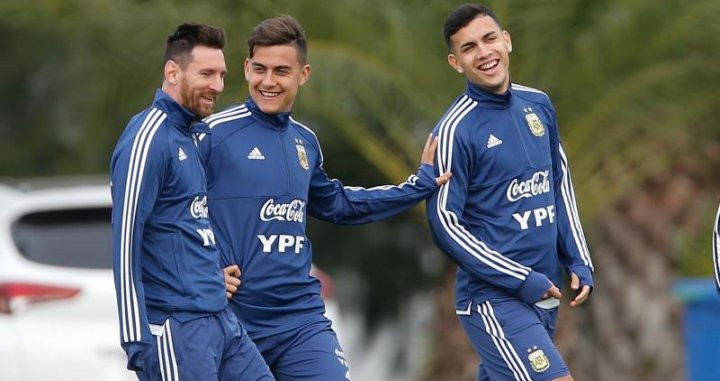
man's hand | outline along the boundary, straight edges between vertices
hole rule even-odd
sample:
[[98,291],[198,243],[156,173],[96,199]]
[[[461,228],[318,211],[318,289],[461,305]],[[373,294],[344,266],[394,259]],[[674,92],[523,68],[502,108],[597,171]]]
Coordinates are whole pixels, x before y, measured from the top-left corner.
[[542,299],[546,299],[552,297],[559,299],[562,297],[560,290],[558,287],[551,283],[551,286],[545,294],[543,294]]
[[[421,164],[425,164],[434,165],[434,159],[436,150],[438,143],[438,139],[436,136],[433,140],[432,133],[429,135],[423,150],[421,158]],[[452,175],[449,171],[436,178],[436,185],[440,186],[448,182]]]
[[580,280],[578,276],[573,272],[571,272],[571,289],[575,290],[577,294],[574,300],[570,302],[570,307],[574,308],[582,304],[589,296],[591,288],[589,285],[584,285],[580,290]]
[[223,271],[225,280],[226,290],[226,298],[231,299],[233,295],[237,290],[241,283],[240,277],[241,275],[241,271],[237,265],[231,265],[224,268]]

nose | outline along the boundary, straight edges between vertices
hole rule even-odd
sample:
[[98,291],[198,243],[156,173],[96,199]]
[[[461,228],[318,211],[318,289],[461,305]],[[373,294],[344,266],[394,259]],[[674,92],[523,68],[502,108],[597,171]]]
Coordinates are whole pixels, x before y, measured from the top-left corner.
[[224,77],[220,75],[215,75],[217,76],[214,76],[210,84],[210,89],[215,92],[219,93],[223,91],[224,87]]
[[267,86],[269,87],[274,85],[275,81],[274,76],[272,70],[267,70],[262,79],[262,84],[263,86]]
[[490,55],[492,51],[486,44],[480,43],[478,47],[478,58],[481,59],[482,59],[489,56]]

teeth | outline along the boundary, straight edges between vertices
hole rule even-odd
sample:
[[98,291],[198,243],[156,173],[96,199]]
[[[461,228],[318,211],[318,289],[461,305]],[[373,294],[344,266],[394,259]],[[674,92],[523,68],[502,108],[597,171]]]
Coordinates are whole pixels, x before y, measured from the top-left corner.
[[261,95],[265,97],[275,97],[280,94],[278,93],[280,92],[272,92],[264,91],[260,90]]
[[499,62],[498,60],[494,60],[490,62],[485,64],[480,67],[482,70],[486,70],[495,67]]

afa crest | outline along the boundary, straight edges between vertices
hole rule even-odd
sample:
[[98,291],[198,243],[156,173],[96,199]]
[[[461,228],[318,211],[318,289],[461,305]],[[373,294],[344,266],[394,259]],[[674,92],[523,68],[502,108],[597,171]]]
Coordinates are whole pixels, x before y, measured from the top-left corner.
[[526,120],[531,131],[535,136],[542,137],[545,133],[545,128],[542,122],[538,116],[533,112],[525,115]]
[[307,170],[310,168],[309,163],[306,152],[301,139],[295,139],[297,152],[299,161],[301,167]]
[[532,349],[528,349],[528,359],[532,367],[535,372],[544,372],[550,368],[550,362],[548,358],[545,354],[542,349],[538,349],[535,345]]

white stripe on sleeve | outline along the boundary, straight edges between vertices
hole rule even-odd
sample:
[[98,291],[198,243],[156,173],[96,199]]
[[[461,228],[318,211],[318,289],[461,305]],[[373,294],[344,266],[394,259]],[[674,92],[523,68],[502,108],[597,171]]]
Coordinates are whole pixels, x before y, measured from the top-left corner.
[[[437,206],[438,217],[446,233],[461,247],[484,264],[502,273],[524,281],[531,270],[527,267],[509,259],[491,249],[483,242],[479,240],[462,225],[455,213],[447,209],[447,200],[452,180],[440,187]],[[464,117],[477,106],[477,102],[466,96],[463,96],[441,122],[438,133],[440,137],[438,147],[438,164],[440,173],[444,173],[452,168],[454,135],[457,127]]]
[[147,115],[134,140],[130,156],[123,205],[123,213],[121,229],[120,258],[121,270],[121,323],[124,342],[141,340],[142,332],[137,293],[134,283],[134,278],[132,270],[132,254],[134,229],[140,191],[142,184],[142,178],[151,142],[155,134],[165,119],[167,115],[158,109],[154,108]]

